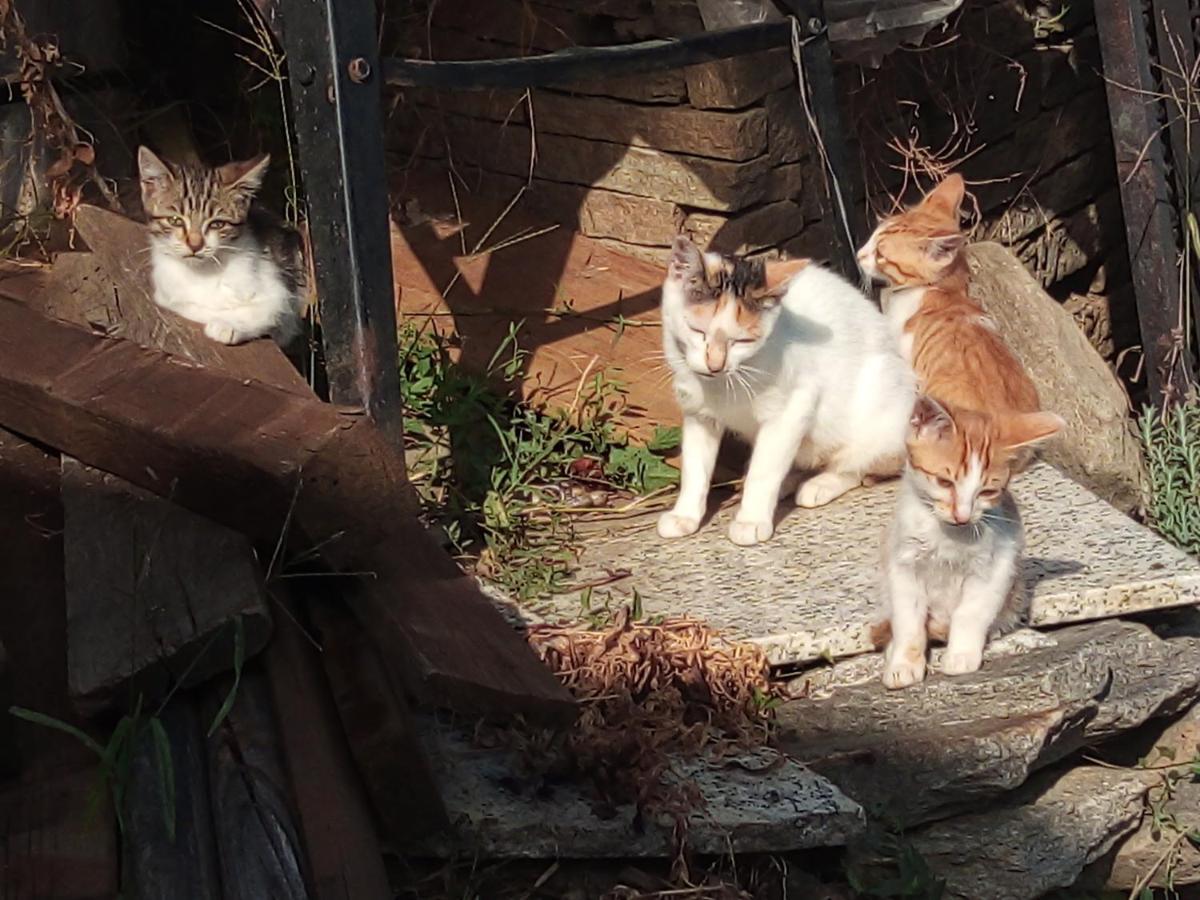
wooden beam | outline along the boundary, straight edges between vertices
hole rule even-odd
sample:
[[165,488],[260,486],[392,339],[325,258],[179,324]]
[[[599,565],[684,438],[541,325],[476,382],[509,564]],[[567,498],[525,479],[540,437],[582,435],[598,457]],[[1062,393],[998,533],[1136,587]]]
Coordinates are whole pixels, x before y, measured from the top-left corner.
[[401,657],[405,682],[419,697],[472,713],[506,715],[517,713],[560,721],[573,715],[573,701],[474,583],[442,552],[417,521],[415,498],[403,477],[400,457],[364,415],[346,415],[319,401],[187,363],[171,356],[51,320],[10,301],[0,301],[0,425],[37,439],[177,503],[274,545],[290,520],[336,569],[365,574],[353,583],[349,603],[377,641],[395,648],[388,664]]
[[617,46],[572,48],[532,57],[476,61],[439,61],[387,58],[382,60],[384,77],[388,84],[404,87],[418,86],[466,90],[540,87],[674,69],[743,55],[791,44],[791,24],[787,21],[761,23],[682,37],[647,41]]
[[67,622],[68,677],[71,694],[81,708],[95,713],[115,701],[131,702],[140,694],[148,701],[160,698],[177,686],[193,685],[233,668],[236,621],[240,619],[244,652],[247,659],[263,649],[273,628],[251,546],[243,535],[179,507],[118,478],[65,457],[62,462],[62,484]]
[[[296,605],[286,596],[281,600],[290,610],[265,658],[266,672],[283,738],[285,761],[311,868],[311,881],[316,900],[353,900],[360,897],[389,897],[386,871],[369,804],[344,734],[338,726],[340,707],[336,709],[309,636],[302,632]],[[423,758],[394,754],[395,763],[412,765],[409,775],[414,780],[414,793],[427,792],[436,811],[441,809],[441,800],[428,776]],[[403,808],[401,813],[420,823],[429,806]]]

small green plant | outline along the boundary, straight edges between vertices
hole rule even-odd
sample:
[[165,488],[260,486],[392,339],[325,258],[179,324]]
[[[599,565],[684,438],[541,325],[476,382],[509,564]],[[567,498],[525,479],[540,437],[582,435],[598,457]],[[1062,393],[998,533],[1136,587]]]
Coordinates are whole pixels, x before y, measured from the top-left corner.
[[422,497],[428,519],[439,526],[461,554],[475,558],[477,569],[524,600],[560,589],[573,560],[574,529],[563,500],[563,488],[582,485],[602,491],[621,490],[642,494],[666,488],[678,481],[678,473],[661,455],[679,444],[679,429],[659,428],[648,446],[632,445],[620,427],[625,395],[621,384],[603,372],[584,374],[570,408],[543,412],[513,399],[528,354],[518,346],[519,324],[513,324],[481,376],[455,365],[447,339],[407,323],[400,331],[400,365],[406,428],[406,452],[411,478]]
[[1173,406],[1164,412],[1147,406],[1138,420],[1139,430],[1145,452],[1150,480],[1151,494],[1147,511],[1151,525],[1170,541],[1190,553],[1200,553],[1200,402],[1190,401]]
[[872,860],[866,864],[849,864],[846,868],[847,881],[858,896],[880,900],[941,900],[945,892],[945,881],[934,873],[916,847],[900,833],[879,830],[875,836],[871,851]]

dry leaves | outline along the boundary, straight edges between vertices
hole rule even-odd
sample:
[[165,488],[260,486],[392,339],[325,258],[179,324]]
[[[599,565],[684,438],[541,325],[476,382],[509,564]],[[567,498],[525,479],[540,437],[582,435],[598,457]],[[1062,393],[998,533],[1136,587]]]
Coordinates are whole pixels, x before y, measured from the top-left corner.
[[726,640],[703,623],[689,619],[670,619],[658,623],[634,622],[628,607],[619,612],[611,629],[593,630],[571,626],[540,625],[529,628],[528,642],[581,703],[580,717],[565,736],[527,730],[508,731],[503,740],[519,749],[528,767],[547,778],[583,778],[593,789],[593,805],[599,815],[613,815],[619,805],[634,803],[640,821],[645,815],[675,826],[681,846],[687,816],[703,808],[698,786],[671,773],[670,759],[703,755],[715,761],[768,743],[771,710],[779,695],[769,680],[766,658],[758,647]]

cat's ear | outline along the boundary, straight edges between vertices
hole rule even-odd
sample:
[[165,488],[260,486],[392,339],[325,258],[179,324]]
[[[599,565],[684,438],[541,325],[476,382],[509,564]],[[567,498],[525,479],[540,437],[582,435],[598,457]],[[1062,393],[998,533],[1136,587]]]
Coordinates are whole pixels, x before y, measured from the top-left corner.
[[704,257],[699,248],[686,236],[681,234],[674,239],[668,269],[668,277],[677,281],[686,282],[693,278],[704,278],[706,273]]
[[954,173],[947,177],[925,196],[922,202],[923,206],[937,210],[953,218],[956,223],[959,218],[965,193],[965,183],[961,175]]
[[138,147],[138,162],[140,183],[144,200],[148,200],[168,186],[173,180],[174,176],[169,166],[148,148],[143,145]]
[[925,248],[926,255],[930,261],[937,263],[945,263],[951,260],[958,254],[965,242],[965,236],[961,233],[953,233],[929,238],[926,243]]
[[1061,431],[1066,425],[1065,420],[1055,413],[1042,411],[1011,416],[1005,423],[1002,434],[1003,443],[1006,449],[1016,449],[1033,445],[1049,438]]
[[236,192],[251,196],[255,194],[261,186],[271,157],[267,154],[262,154],[249,160],[232,162],[217,168],[218,178],[224,186]]
[[941,440],[953,434],[955,430],[953,419],[944,407],[931,397],[919,395],[915,403],[910,418],[910,435],[917,440]]
[[779,299],[786,292],[792,278],[810,264],[810,259],[801,258],[786,260],[775,260],[766,263],[764,268],[765,278],[765,287],[761,290],[760,295]]

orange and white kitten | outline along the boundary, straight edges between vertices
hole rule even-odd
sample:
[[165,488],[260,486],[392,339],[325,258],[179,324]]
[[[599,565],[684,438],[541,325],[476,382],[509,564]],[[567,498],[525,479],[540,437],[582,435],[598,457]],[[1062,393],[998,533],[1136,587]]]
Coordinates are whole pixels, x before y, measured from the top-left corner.
[[1032,412],[993,416],[965,410],[951,411],[924,395],[914,406],[908,439],[908,461],[883,549],[884,603],[877,643],[887,643],[883,681],[888,688],[906,687],[925,678],[927,636],[948,642],[941,669],[948,675],[977,671],[988,636],[1015,625],[1022,611],[1015,581],[1025,538],[1019,512],[1008,488],[1010,477],[1024,465],[1024,449],[1058,432],[1063,420],[1049,412]]
[[978,670],[989,633],[1017,619],[1013,590],[1024,536],[1019,514],[1008,489],[1010,479],[1030,463],[1033,445],[1057,433],[1066,424],[1055,414],[1041,411],[1036,388],[987,315],[968,295],[969,269],[962,252],[965,241],[959,222],[964,185],[960,176],[952,174],[912,209],[883,221],[857,256],[861,267],[873,279],[884,282],[883,306],[902,353],[912,366],[922,393],[913,411],[908,442],[908,460],[895,515],[884,546],[885,614],[891,633],[886,652],[884,684],[892,688],[903,687],[924,679],[927,636],[947,639],[943,670],[950,675]]

